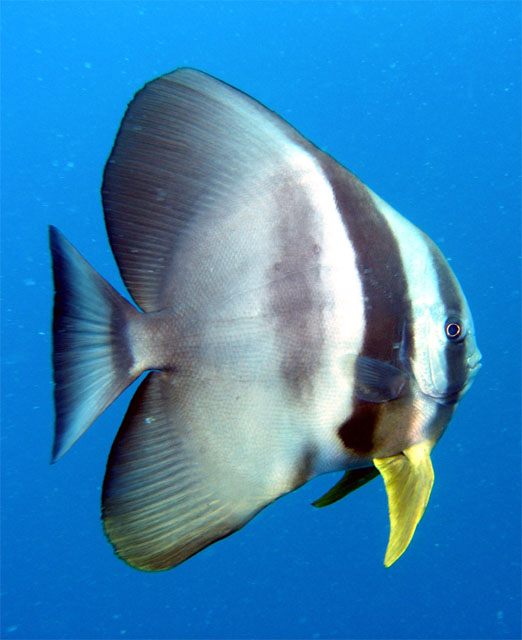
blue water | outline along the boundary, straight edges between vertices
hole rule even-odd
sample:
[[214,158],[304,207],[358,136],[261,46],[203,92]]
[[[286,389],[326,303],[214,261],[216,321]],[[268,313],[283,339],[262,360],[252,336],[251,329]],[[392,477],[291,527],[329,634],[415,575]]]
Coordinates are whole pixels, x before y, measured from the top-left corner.
[[[2,2],[2,587],[1,632],[3,638],[474,638],[520,638],[520,133],[520,2],[211,3],[129,2]],[[115,557],[102,532],[99,513],[100,489],[108,452],[130,397],[129,392],[111,407],[59,463],[49,467],[53,417],[50,359],[51,276],[45,225],[56,224],[97,268],[123,291],[105,234],[99,192],[102,170],[127,102],[147,80],[187,64],[205,70],[257,97],[357,174],[380,195],[429,233],[451,261],[472,307],[485,365],[433,456],[436,480],[429,507],[407,552],[389,571],[382,567],[388,532],[386,495],[379,479],[329,509],[315,510],[309,504],[334,483],[337,476],[319,478],[270,507],[239,532],[167,573],[149,574],[131,569]]]

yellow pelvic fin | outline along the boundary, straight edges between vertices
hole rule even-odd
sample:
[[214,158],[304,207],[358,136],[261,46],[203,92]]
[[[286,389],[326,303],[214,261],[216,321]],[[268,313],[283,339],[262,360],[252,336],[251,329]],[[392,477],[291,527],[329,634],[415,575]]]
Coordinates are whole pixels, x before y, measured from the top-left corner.
[[390,525],[390,535],[384,562],[386,567],[391,566],[402,554],[408,546],[413,536],[415,529],[423,514],[428,503],[434,479],[434,474],[430,456],[432,443],[424,441],[407,448],[400,454],[385,458],[374,458],[373,462],[383,477],[388,498]]

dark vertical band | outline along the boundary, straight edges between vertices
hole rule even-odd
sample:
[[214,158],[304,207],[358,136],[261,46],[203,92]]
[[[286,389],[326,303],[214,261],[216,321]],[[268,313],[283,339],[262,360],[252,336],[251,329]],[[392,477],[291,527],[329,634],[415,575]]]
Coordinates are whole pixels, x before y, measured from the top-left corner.
[[[352,174],[326,156],[323,168],[332,187],[337,205],[354,250],[364,298],[365,326],[361,355],[397,366],[401,366],[401,358],[412,356],[414,348],[414,337],[412,333],[412,311],[408,288],[408,284],[397,241],[385,218],[376,208],[363,184]],[[380,414],[385,405],[361,400],[354,395],[354,412],[339,428],[339,435],[346,447],[362,455],[369,454],[373,447],[373,438]]]

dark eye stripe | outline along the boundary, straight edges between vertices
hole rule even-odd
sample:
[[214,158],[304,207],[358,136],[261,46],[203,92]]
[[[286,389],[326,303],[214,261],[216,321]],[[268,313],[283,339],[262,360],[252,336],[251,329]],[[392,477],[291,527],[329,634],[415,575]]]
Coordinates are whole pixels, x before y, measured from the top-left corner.
[[445,348],[446,370],[446,378],[447,382],[446,393],[450,394],[458,392],[463,386],[468,376],[467,353],[465,346],[465,328],[461,324],[462,329],[460,334],[452,337],[448,336],[448,327],[452,322],[459,323],[464,311],[464,305],[456,278],[439,250],[433,242],[429,241],[430,250],[438,280],[439,295],[447,312],[448,319],[445,329],[448,340]]

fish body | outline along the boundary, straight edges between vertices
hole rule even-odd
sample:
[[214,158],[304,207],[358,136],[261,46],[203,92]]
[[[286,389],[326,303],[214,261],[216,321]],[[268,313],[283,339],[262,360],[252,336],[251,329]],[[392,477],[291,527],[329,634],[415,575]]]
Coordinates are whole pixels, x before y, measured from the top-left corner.
[[121,559],[144,570],[170,569],[208,545],[242,527],[265,506],[319,474],[344,469],[344,478],[315,505],[325,507],[381,473],[388,493],[391,533],[385,564],[390,566],[407,546],[428,501],[433,479],[430,454],[479,367],[480,356],[468,304],[447,262],[432,241],[326,153],[322,152],[281,118],[245,94],[208,75],[192,69],[180,69],[148,83],[130,103],[105,169],[102,194],[108,236],[123,279],[135,305],[121,297],[53,226],[50,231],[55,287],[53,342],[56,418],[53,461],[59,459],[123,390],[142,374],[148,372],[135,394],[111,450],[103,488],[102,511],[105,532]]

